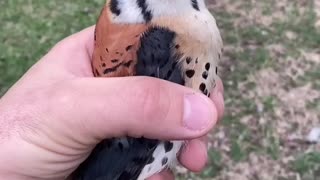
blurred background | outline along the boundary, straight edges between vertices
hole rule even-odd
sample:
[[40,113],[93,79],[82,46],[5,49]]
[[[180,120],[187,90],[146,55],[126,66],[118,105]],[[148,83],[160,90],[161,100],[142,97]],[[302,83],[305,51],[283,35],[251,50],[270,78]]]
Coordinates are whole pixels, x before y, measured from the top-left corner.
[[[207,169],[202,174],[190,174],[180,167],[177,172],[180,179],[255,180],[320,180],[320,146],[316,128],[320,126],[320,0],[207,0],[208,4],[217,21],[222,33],[225,45],[225,51],[222,63],[220,73],[225,85],[226,114],[224,118],[210,136],[210,158]],[[63,38],[95,23],[96,19],[105,0],[57,0],[53,1],[37,0],[0,0],[0,98],[9,87],[55,44]]]

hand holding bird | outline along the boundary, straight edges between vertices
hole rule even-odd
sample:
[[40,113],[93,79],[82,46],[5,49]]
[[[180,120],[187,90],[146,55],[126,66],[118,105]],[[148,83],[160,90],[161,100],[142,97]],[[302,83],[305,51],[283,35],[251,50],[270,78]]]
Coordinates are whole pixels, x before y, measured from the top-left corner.
[[[188,88],[164,81],[146,77],[101,78],[93,78],[91,63],[91,57],[93,49],[94,26],[69,37],[58,44],[36,64],[0,99],[0,179],[64,179],[80,165],[88,156],[97,143],[103,139],[130,135],[131,136],[151,138],[166,140],[171,139],[190,139],[188,145],[181,154],[179,159],[182,164],[193,171],[200,171],[204,166],[207,158],[206,153],[205,143],[198,139],[210,131],[223,112],[223,90],[220,80],[217,87],[211,94],[211,101],[203,95]],[[165,173],[152,178],[167,179],[173,179],[172,175]],[[203,111],[208,112],[197,121],[193,118]],[[181,114],[187,113],[190,121],[186,122]],[[196,128],[198,122],[206,124],[199,129]],[[189,105],[185,107],[185,103],[190,101]],[[188,100],[184,100],[187,95]]]

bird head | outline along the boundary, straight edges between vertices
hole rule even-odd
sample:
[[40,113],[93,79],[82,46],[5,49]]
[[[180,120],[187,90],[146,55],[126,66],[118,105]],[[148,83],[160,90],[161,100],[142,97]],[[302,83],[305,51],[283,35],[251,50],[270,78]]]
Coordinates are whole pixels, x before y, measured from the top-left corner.
[[185,14],[186,12],[190,13],[195,12],[200,12],[206,9],[205,0],[108,0],[107,6],[112,14],[112,18],[114,22],[133,23],[141,23],[152,20],[154,18],[165,16],[169,16],[173,17]]

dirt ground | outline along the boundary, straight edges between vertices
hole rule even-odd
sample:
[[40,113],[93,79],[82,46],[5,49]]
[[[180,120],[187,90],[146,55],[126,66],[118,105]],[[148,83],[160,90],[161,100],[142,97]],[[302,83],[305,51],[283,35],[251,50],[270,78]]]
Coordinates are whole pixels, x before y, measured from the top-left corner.
[[210,6],[224,37],[225,47],[224,57],[221,63],[222,68],[220,72],[225,85],[226,115],[224,119],[214,131],[210,139],[210,164],[204,174],[198,175],[188,175],[189,179],[244,180],[311,180],[320,179],[320,144],[310,143],[307,137],[313,128],[320,127],[320,1],[302,0],[245,0],[209,0]]

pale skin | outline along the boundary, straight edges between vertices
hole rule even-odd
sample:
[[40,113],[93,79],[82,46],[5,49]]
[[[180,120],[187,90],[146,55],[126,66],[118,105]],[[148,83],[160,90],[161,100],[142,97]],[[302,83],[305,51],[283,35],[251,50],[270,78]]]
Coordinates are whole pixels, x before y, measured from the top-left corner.
[[[0,100],[0,179],[16,180],[21,179],[29,180],[33,179],[46,180],[66,179],[89,154],[96,144],[104,138],[128,136],[167,140],[188,140],[187,146],[182,150],[179,159],[182,165],[194,172],[199,172],[205,167],[207,159],[206,136],[222,116],[224,110],[223,87],[219,79],[210,99],[188,88],[161,80],[147,77],[107,78],[93,78],[90,61],[93,48],[93,37],[94,27],[90,27],[65,39],[59,43],[24,75]],[[154,176],[152,180],[175,179],[171,172],[167,171]]]

